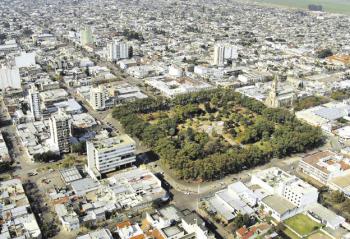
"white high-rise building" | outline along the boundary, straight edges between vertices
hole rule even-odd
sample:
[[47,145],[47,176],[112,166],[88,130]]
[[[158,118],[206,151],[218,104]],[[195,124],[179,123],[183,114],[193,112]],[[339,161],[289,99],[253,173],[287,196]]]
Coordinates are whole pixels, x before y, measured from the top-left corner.
[[130,48],[128,44],[127,43],[116,40],[112,41],[114,42],[108,44],[107,47],[107,59],[110,61],[117,61],[122,59],[126,59],[130,58],[130,54],[129,50]]
[[29,90],[29,96],[28,94],[29,99],[29,103],[30,109],[35,119],[36,120],[40,120],[42,115],[41,114],[41,105],[39,93],[35,87],[36,86],[32,86]]
[[90,97],[89,102],[91,106],[94,110],[104,110],[106,106],[106,102],[107,94],[105,87],[104,88],[101,84],[99,87],[91,87],[90,92]]
[[80,31],[80,42],[82,46],[90,45],[94,43],[94,40],[92,30],[90,26],[86,26],[85,28]]
[[219,43],[221,44],[216,44],[214,47],[214,55],[213,64],[218,66],[222,66],[225,64],[225,60],[233,59],[237,59],[238,57],[238,55],[237,48],[233,46],[225,44]]
[[87,155],[88,163],[87,167],[89,172],[92,177],[98,178],[103,174],[115,170],[120,167],[129,164],[131,164],[136,161],[135,150],[136,152],[135,142],[132,138],[125,134],[114,137],[109,137],[107,132],[98,135],[93,139],[87,142]]
[[224,61],[225,49],[224,45],[220,44],[218,44],[214,46],[214,55],[213,64],[218,66],[222,66],[224,65]]
[[19,70],[18,68],[8,68],[4,67],[6,68],[0,68],[0,89],[3,90],[10,87],[11,88],[21,89],[21,84]]
[[54,144],[58,146],[60,153],[66,153],[70,151],[70,146],[71,126],[70,117],[64,113],[60,111],[58,113],[51,116],[49,121],[50,127],[51,139],[53,143]]

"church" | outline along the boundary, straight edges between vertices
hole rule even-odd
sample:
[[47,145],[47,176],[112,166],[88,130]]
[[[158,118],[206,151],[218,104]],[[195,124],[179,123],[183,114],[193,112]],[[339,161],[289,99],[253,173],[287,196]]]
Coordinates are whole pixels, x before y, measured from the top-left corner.
[[275,77],[272,84],[271,89],[268,96],[265,101],[265,105],[272,108],[284,107],[288,108],[293,106],[293,102],[294,100],[295,94],[293,90],[285,90],[279,91],[278,88],[278,76],[275,76]]

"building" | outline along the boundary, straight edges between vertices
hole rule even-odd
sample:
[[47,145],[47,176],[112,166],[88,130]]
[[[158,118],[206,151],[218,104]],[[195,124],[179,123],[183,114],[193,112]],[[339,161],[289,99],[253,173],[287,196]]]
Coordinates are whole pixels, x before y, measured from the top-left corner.
[[129,164],[130,165],[136,161],[135,150],[135,143],[133,139],[126,134],[113,137],[108,137],[107,132],[97,135],[94,139],[87,141],[87,156],[88,164],[87,166],[91,176],[94,177],[99,177],[103,174],[116,170],[116,169]]
[[304,173],[314,178],[324,184],[328,184],[329,180],[337,176],[341,176],[346,171],[350,169],[350,160],[344,157],[339,154],[329,151],[323,151],[304,157],[299,163],[299,169]]
[[17,68],[0,68],[0,90],[3,90],[7,88],[13,88],[20,89],[21,87],[21,82],[20,78],[19,69]]
[[146,213],[146,217],[143,221],[142,226],[145,230],[147,235],[152,235],[152,238],[193,238],[203,239],[216,238],[209,230],[206,226],[205,222],[195,212],[191,212],[187,210],[181,211],[173,205],[170,205],[165,207],[161,208],[153,213]]
[[233,46],[222,44],[216,44],[214,47],[214,55],[213,64],[217,66],[224,66],[225,62],[225,60],[230,60],[239,58],[238,57],[237,48]]
[[274,80],[269,94],[267,98],[266,99],[265,104],[269,107],[273,108],[284,107],[289,107],[293,106],[294,98],[294,92],[292,91],[279,91],[278,88],[278,77],[276,76]]
[[15,57],[15,63],[16,67],[20,68],[23,67],[30,67],[35,66],[36,62],[35,61],[36,53],[34,52],[27,53],[22,51],[20,55]]
[[132,224],[128,221],[123,221],[125,222],[118,223],[116,226],[117,230],[116,231],[118,235],[118,238],[123,239],[143,239],[147,237],[145,236],[143,232],[139,225],[136,223],[137,224]]
[[55,210],[58,217],[61,223],[63,228],[67,231],[71,231],[78,230],[80,227],[79,218],[72,208],[67,207],[63,204],[56,204],[55,206]]
[[214,49],[213,64],[219,66],[223,66],[225,62],[224,63],[225,57],[225,47],[223,45],[219,44],[217,45],[216,46],[215,44]]
[[284,198],[298,207],[304,207],[312,203],[316,203],[318,198],[318,190],[314,187],[300,179],[287,173],[282,170],[278,168],[273,167],[252,175],[251,184],[255,185],[259,185],[266,193],[271,195],[274,194]]
[[0,238],[4,238],[8,239],[15,238],[30,238],[41,239],[41,232],[39,226],[33,213],[26,195],[21,182],[19,179],[12,179],[12,180],[0,182],[0,213],[1,217]]
[[124,59],[129,59],[131,55],[131,50],[132,48],[126,43],[121,41],[115,40],[113,42],[108,44],[107,47],[106,51],[107,55],[107,60],[112,61],[116,61]]
[[315,179],[324,185],[328,186],[334,190],[338,190],[343,191],[345,195],[350,196],[350,159],[345,157],[340,154],[335,153],[330,151],[322,151],[305,157],[300,161],[298,166],[299,170],[304,173]]
[[237,214],[245,214],[252,215],[255,211],[253,208],[257,205],[258,199],[254,193],[241,182],[237,182],[229,185],[226,189],[216,192],[214,197],[209,200],[211,206],[217,213],[220,217],[222,221],[228,222],[232,221]]
[[5,141],[1,132],[0,133],[0,162],[10,161],[11,160],[7,146]]
[[94,40],[92,30],[90,26],[87,26],[81,30],[80,33],[80,42],[82,46],[92,45],[94,42]]
[[42,118],[41,109],[41,102],[39,93],[36,88],[37,87],[33,86],[29,89],[28,99],[29,97],[29,106],[32,113],[35,119],[35,120],[39,120]]
[[131,209],[135,210],[147,207],[151,205],[154,201],[163,199],[167,195],[166,191],[162,187],[161,182],[154,174],[149,171],[145,169],[137,168],[129,168],[131,169],[124,170],[106,179],[101,181],[102,186],[97,195],[98,201],[103,202],[112,203],[119,206],[117,208],[126,209]]
[[53,143],[54,144],[58,146],[60,153],[66,153],[70,151],[70,140],[71,132],[70,117],[64,113],[63,114],[60,110],[58,113],[51,116],[49,120],[50,128],[51,139]]
[[101,85],[97,87],[91,87],[90,91],[90,95],[89,102],[91,106],[94,110],[104,110],[106,107],[106,103],[107,93],[105,87],[104,87]]
[[85,235],[79,236],[75,239],[113,239],[113,237],[111,233],[108,229],[104,229],[104,228],[89,233]]

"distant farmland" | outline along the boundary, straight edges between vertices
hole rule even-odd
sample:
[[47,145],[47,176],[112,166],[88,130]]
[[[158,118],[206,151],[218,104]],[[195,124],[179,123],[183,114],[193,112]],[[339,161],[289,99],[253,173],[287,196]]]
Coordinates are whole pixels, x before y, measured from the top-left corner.
[[266,5],[273,5],[297,8],[306,9],[307,9],[309,4],[313,4],[322,5],[324,10],[324,11],[328,12],[345,14],[350,15],[350,0],[250,0],[252,1]]

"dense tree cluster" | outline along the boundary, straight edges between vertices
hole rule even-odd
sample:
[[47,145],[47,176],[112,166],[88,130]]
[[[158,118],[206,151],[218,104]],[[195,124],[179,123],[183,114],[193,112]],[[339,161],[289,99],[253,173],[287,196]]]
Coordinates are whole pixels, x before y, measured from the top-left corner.
[[328,49],[324,49],[317,52],[317,57],[322,59],[332,56],[333,54],[332,50],[327,48]]
[[349,90],[340,90],[332,92],[330,97],[335,100],[340,101],[345,99],[349,99],[350,98],[350,94]]
[[124,29],[122,33],[124,37],[126,37],[128,41],[132,40],[136,40],[143,41],[144,39],[142,34],[138,32],[132,30],[126,29]]
[[57,154],[51,151],[47,151],[49,152],[45,152],[40,154],[35,154],[33,157],[35,162],[45,162],[56,161],[60,159],[60,155]]
[[339,215],[343,216],[348,222],[350,219],[350,199],[345,196],[343,192],[330,190],[326,187],[324,187],[320,189],[319,199],[319,203],[328,208],[330,208]]
[[[213,180],[230,173],[236,173],[248,168],[267,163],[273,157],[281,157],[313,148],[323,143],[323,137],[320,129],[301,123],[288,111],[281,109],[270,109],[260,102],[228,89],[216,89],[202,92],[180,95],[171,100],[167,99],[160,100],[150,99],[132,102],[125,105],[116,107],[112,115],[119,120],[127,133],[142,140],[144,144],[153,149],[167,166],[175,171],[180,178],[191,179]],[[237,134],[235,127],[242,124],[246,127],[241,140],[245,145],[231,145],[220,135],[214,133],[210,136],[206,133],[195,130],[191,127],[183,127],[183,123],[194,118],[199,118],[206,114],[210,114],[210,116],[219,119],[230,116],[234,117],[225,122],[225,131]],[[156,113],[163,116],[151,123],[143,115]],[[248,113],[231,112],[234,105],[246,109]],[[259,145],[259,141],[264,141],[264,148]],[[252,119],[252,114],[257,115],[256,120]]]
[[317,106],[323,104],[328,103],[329,101],[327,98],[318,96],[310,96],[305,98],[296,100],[294,104],[294,108],[296,111],[300,111],[301,110],[306,109]]

